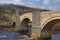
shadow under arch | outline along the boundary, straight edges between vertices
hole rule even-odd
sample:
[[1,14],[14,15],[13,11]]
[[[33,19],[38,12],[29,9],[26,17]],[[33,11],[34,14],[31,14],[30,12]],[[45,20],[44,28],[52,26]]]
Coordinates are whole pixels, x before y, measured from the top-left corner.
[[32,23],[29,18],[25,18],[22,22],[20,26],[21,27],[20,30],[21,34],[26,35],[30,37],[31,37],[31,33],[32,27]]
[[[55,19],[50,21],[44,26],[44,28],[41,30],[41,36],[42,38],[49,38],[48,40],[51,39],[51,37],[53,35],[53,33],[55,31],[56,28],[53,27],[55,26],[56,24],[58,24],[58,23],[60,24],[59,22],[60,22],[60,19]],[[53,31],[53,28],[54,28],[54,31]],[[57,27],[58,25],[56,27],[59,28],[59,27]],[[60,31],[60,28],[59,31]],[[59,25],[60,26],[60,25]],[[58,29],[57,29],[58,30]]]
[[16,22],[13,22],[11,26],[14,28],[15,28],[16,24]]

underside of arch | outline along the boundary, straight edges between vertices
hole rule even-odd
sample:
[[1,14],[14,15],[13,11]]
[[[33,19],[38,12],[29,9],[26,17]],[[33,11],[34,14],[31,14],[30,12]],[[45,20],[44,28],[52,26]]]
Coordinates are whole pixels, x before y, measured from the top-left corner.
[[20,32],[21,30],[21,34],[31,36],[31,30],[32,24],[31,26],[32,23],[29,18],[25,18],[22,22],[20,26],[21,27]]
[[[54,28],[56,28],[54,25],[57,25],[59,21],[60,22],[60,19],[54,19],[54,20],[52,20],[45,25],[44,28],[42,29],[42,31],[41,31],[41,36],[42,36],[42,38],[51,38],[52,33],[55,31],[52,31],[53,29],[55,30]],[[57,27],[58,28],[58,27]],[[59,31],[60,31],[60,30]]]

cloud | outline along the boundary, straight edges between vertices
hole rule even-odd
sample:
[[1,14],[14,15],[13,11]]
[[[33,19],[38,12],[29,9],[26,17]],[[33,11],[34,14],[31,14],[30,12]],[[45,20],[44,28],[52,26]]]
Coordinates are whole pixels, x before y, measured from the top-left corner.
[[43,2],[42,3],[46,5],[49,5],[51,0],[43,0]]
[[15,2],[19,2],[21,0],[12,0]]
[[58,3],[59,1],[60,3],[60,0],[53,0],[53,1]]
[[42,0],[32,0],[36,2],[37,2]]
[[[43,0],[42,3],[44,7],[42,8],[53,10],[59,10],[60,8],[60,0]],[[42,5],[41,4],[41,6],[42,6]]]
[[15,4],[28,6],[31,7],[40,8],[47,9],[56,10],[60,9],[60,0],[0,0],[0,3],[11,3]]
[[4,3],[6,3],[10,4],[11,2],[12,1],[7,1]]
[[12,4],[18,4],[22,5],[23,4],[22,0],[13,0],[14,3]]

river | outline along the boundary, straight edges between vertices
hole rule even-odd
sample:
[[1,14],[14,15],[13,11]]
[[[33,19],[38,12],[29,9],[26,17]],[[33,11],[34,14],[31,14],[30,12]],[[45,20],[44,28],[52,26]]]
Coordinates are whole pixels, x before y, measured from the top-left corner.
[[[17,39],[19,35],[17,32],[12,32],[1,30],[0,31],[0,40],[17,40]],[[60,34],[55,34],[57,35],[52,35],[51,39],[47,39],[50,40],[60,40]],[[45,40],[47,40],[46,38]]]
[[17,40],[17,38],[19,34],[15,32],[10,32],[2,30],[0,32],[0,40]]

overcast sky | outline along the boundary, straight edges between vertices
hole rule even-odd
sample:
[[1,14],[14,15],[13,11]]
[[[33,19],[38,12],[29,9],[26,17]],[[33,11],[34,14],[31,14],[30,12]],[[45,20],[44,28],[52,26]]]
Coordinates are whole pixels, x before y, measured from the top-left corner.
[[60,0],[0,0],[0,3],[5,4],[5,3],[8,4],[12,4],[25,5],[26,6],[39,8],[45,9],[56,10],[60,10]]

